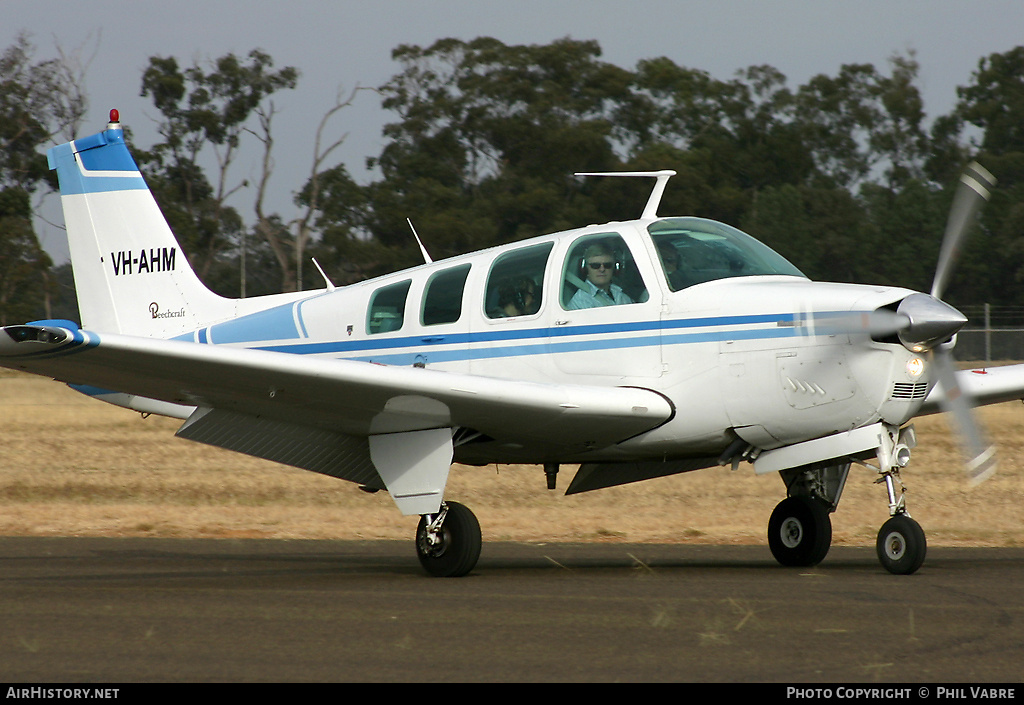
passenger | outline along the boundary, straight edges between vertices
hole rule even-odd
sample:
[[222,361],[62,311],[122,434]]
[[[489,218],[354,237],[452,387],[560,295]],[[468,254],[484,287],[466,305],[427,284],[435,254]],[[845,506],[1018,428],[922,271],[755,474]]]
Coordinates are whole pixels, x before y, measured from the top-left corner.
[[493,317],[511,317],[536,313],[539,309],[539,301],[535,298],[536,286],[530,277],[519,277],[512,279],[506,280],[499,284],[497,291],[499,309]]
[[635,303],[619,286],[612,281],[615,274],[615,259],[611,250],[603,244],[597,243],[587,247],[584,253],[585,278],[584,287],[577,290],[566,307],[571,310]]
[[678,251],[671,243],[663,242],[658,247],[659,255],[661,259],[668,283],[672,291],[677,291],[685,287],[686,283],[683,274],[679,269],[679,255]]

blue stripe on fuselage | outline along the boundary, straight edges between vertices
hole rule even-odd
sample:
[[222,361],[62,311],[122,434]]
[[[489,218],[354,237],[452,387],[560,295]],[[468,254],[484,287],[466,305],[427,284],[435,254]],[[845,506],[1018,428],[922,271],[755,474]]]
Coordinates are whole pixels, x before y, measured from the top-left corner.
[[[552,354],[686,344],[732,340],[748,340],[793,337],[799,335],[793,327],[788,328],[735,330],[669,335],[653,335],[641,337],[589,339],[563,342],[547,342],[531,345],[518,345],[487,348],[477,347],[471,349],[433,350],[428,354],[430,363],[515,357],[545,354]],[[410,352],[380,355],[358,356],[349,359],[397,365],[412,365],[423,352],[421,348]]]
[[[807,325],[814,318],[791,314],[764,314],[744,316],[644,321],[610,324],[595,324],[570,327],[535,328],[450,334],[431,331],[418,335],[389,338],[371,338],[349,341],[297,342],[251,347],[255,349],[292,354],[334,355],[348,359],[406,366],[426,357],[431,363],[580,352],[733,341],[779,339],[833,334],[826,330],[814,331]],[[207,334],[214,325],[174,339],[212,345]],[[826,318],[851,312],[818,312],[815,317]],[[293,308],[289,305],[274,310],[274,316],[279,323],[284,310]],[[100,341],[90,335],[85,347],[95,346]],[[504,342],[509,344],[486,347],[482,343]],[[640,333],[627,337],[608,337],[623,333]],[[714,330],[682,332],[694,328],[710,328]],[[761,325],[756,329],[733,327]]]
[[[584,325],[569,327],[551,327],[447,334],[426,330],[422,334],[382,339],[374,337],[355,340],[286,343],[257,347],[262,350],[302,354],[338,354],[393,350],[397,348],[442,348],[454,345],[469,345],[492,342],[542,340],[580,336],[595,336],[634,333],[654,332],[662,334],[640,338],[592,339],[563,344],[546,342],[549,351],[561,351],[553,348],[566,347],[565,351],[584,349],[605,349],[609,347],[633,347],[658,343],[665,340],[665,332],[673,329],[748,325],[783,322],[791,324],[795,321],[792,314],[766,314],[748,316],[640,321],[625,323]],[[771,334],[755,337],[788,337],[796,334],[794,325],[754,332]],[[743,330],[718,333],[726,340],[731,333],[742,338]],[[480,357],[496,356],[479,349]],[[678,342],[702,342],[698,340],[689,340],[690,336],[681,336],[688,339]],[[519,348],[532,348],[538,346],[515,346]],[[460,359],[469,359],[475,356],[471,354]],[[358,359],[371,359],[361,355]]]

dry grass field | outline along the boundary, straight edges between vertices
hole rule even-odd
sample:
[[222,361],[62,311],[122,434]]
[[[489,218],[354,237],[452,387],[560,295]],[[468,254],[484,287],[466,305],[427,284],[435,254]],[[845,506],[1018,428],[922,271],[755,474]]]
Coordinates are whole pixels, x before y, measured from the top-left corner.
[[[174,438],[178,421],[141,415],[88,399],[58,383],[30,375],[0,371],[0,535],[411,539],[418,518],[401,516],[386,493],[367,495],[348,483]],[[767,519],[785,491],[777,475],[755,477],[749,464],[736,471],[720,468],[567,497],[562,494],[576,468],[563,467],[557,491],[548,491],[539,466],[453,467],[446,496],[469,505],[480,518],[485,540],[734,543],[763,543]],[[926,530],[930,546],[1021,546],[1024,536],[1024,405],[1010,403],[978,410],[1000,452],[1000,473],[979,488],[967,488],[953,441],[941,416],[916,420],[919,444],[903,477],[910,511]],[[887,517],[886,492],[869,469],[854,467],[833,523],[835,545],[873,546],[877,530]]]

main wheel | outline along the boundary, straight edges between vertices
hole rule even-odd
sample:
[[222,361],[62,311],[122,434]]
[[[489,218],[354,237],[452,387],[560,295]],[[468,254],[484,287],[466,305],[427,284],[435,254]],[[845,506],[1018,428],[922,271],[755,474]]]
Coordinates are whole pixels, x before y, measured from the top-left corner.
[[892,574],[908,575],[917,571],[924,562],[927,548],[925,534],[917,522],[904,514],[897,514],[884,523],[879,532],[876,544],[877,555],[882,566]]
[[798,496],[788,498],[779,503],[771,515],[768,526],[768,541],[771,552],[777,561],[784,566],[812,566],[822,562],[830,548],[832,533],[831,523],[827,507],[821,501],[810,497]]
[[469,573],[475,566],[480,556],[482,545],[482,537],[479,522],[473,513],[465,506],[455,502],[446,502],[447,514],[440,529],[434,537],[429,536],[427,518],[421,516],[416,535],[416,548],[420,563],[427,572],[436,577],[460,577]]

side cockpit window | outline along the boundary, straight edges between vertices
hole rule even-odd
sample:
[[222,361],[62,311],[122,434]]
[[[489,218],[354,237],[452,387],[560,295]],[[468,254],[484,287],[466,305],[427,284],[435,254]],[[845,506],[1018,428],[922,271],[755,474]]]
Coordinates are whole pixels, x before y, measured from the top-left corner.
[[554,243],[548,242],[503,253],[495,260],[490,271],[485,289],[486,297],[484,304],[486,316],[492,319],[507,318],[535,314],[540,310],[542,303],[542,288],[547,262]]
[[385,286],[375,291],[371,296],[366,325],[368,334],[377,334],[400,330],[404,322],[406,303],[411,283],[411,279],[396,284]]
[[631,252],[618,233],[604,233],[582,237],[573,244],[564,266],[561,304],[564,309],[571,310],[646,302],[649,295]]

